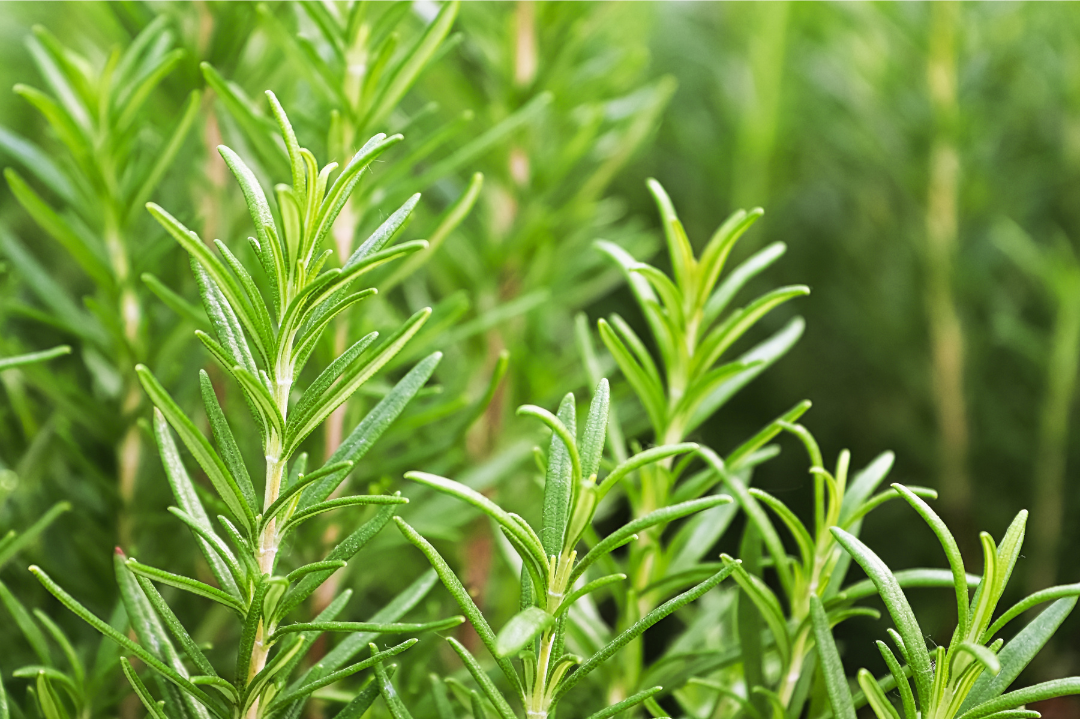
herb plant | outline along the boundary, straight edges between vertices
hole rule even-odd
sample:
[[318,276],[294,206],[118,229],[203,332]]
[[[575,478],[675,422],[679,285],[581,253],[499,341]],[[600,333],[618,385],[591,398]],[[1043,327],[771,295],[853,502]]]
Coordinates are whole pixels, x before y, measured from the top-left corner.
[[[250,475],[207,373],[201,373],[203,398],[216,449],[146,367],[139,365],[137,375],[155,405],[154,432],[177,504],[170,512],[192,531],[219,586],[142,564],[133,558],[118,559],[117,575],[137,643],[89,612],[38,567],[31,570],[63,604],[171,683],[168,713],[254,718],[298,711],[305,698],[317,689],[396,655],[416,641],[412,639],[333,672],[311,672],[291,688],[285,684],[312,641],[322,632],[395,633],[454,627],[460,617],[423,624],[393,623],[404,608],[391,605],[373,622],[334,622],[351,593],[340,594],[313,622],[285,623],[285,618],[378,532],[405,500],[398,495],[354,495],[328,499],[363,453],[423,385],[440,357],[434,354],[406,375],[320,468],[308,471],[299,444],[335,410],[399,352],[430,314],[423,309],[387,339],[376,345],[377,333],[367,335],[324,369],[293,404],[291,392],[321,333],[336,315],[375,294],[375,289],[351,291],[354,282],[373,268],[426,247],[423,240],[389,245],[409,215],[415,199],[398,210],[339,268],[323,269],[330,252],[319,249],[366,166],[402,137],[375,135],[330,183],[335,164],[319,169],[312,154],[299,146],[285,113],[272,94],[268,94],[292,163],[293,184],[276,186],[280,219],[274,217],[263,191],[245,163],[226,146],[219,149],[244,192],[257,235],[249,241],[267,276],[271,300],[266,300],[248,270],[222,241],[215,242],[221,259],[172,215],[151,202],[147,208],[189,255],[216,338],[198,330],[197,336],[240,388],[260,429],[265,460],[264,498],[259,505]],[[232,682],[219,675],[157,590],[156,584],[174,587],[222,604],[237,614],[242,627]],[[282,542],[302,523],[324,512],[358,505],[378,505],[381,509],[335,547],[326,558],[281,575],[278,561]],[[214,528],[179,455],[173,430],[210,481],[229,516],[218,515],[219,529]],[[166,716],[126,659],[122,669],[150,713]],[[177,642],[199,673],[190,675],[172,641]]]

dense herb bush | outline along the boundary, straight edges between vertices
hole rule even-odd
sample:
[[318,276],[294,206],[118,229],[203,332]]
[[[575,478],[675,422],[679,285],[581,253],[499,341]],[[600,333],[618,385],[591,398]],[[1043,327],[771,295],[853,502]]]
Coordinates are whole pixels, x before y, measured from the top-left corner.
[[[16,85],[49,131],[0,130],[13,206],[3,211],[0,481],[0,571],[0,719],[138,716],[171,719],[422,717],[852,717],[866,703],[880,719],[1037,718],[1027,703],[1080,692],[1080,678],[1055,678],[1008,691],[1075,608],[1080,584],[1050,586],[1052,554],[1034,572],[1039,589],[995,617],[1020,554],[1029,515],[1022,510],[999,541],[970,531],[970,487],[938,483],[957,537],[930,505],[938,490],[886,482],[895,460],[887,451],[857,470],[847,449],[830,463],[805,423],[810,401],[765,408],[766,422],[717,437],[714,423],[771,380],[806,331],[786,305],[811,293],[805,284],[771,287],[788,247],[781,241],[745,250],[762,210],[736,210],[703,242],[679,220],[680,193],[646,181],[656,209],[636,218],[614,192],[676,92],[673,78],[651,76],[644,46],[624,41],[652,29],[659,8],[644,5],[307,3],[72,7],[73,17],[96,20],[77,48],[36,27],[26,43],[44,89]],[[954,7],[931,11],[925,57],[933,83],[925,256],[932,344],[946,346],[958,331],[952,283],[956,178],[946,161],[958,151]],[[779,141],[781,69],[791,27],[812,34],[814,20],[780,6],[748,14],[748,72],[759,101],[733,134],[733,201],[753,203],[776,186],[767,163]],[[996,244],[1050,292],[1058,311],[1038,467],[1042,508],[1059,498],[1076,344],[1072,268],[1002,224]],[[915,510],[945,552],[947,568],[889,569],[863,534],[870,514],[895,498]],[[968,451],[953,366],[935,356],[945,469],[962,476]],[[888,674],[845,673],[853,655],[882,602],[895,628],[876,645]],[[930,648],[905,592],[928,587],[937,617],[957,608],[949,642]],[[796,469],[806,454],[805,507],[762,488],[762,475]],[[1053,602],[1012,637],[998,636],[1022,612]],[[960,554],[981,546],[981,574],[969,573]]]

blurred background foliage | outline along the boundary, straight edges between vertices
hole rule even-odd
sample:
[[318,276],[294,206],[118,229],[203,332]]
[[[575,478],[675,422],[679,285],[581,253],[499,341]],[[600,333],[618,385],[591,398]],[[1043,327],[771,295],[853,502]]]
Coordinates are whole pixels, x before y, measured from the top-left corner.
[[[207,82],[213,76],[251,98],[273,88],[316,155],[337,157],[352,145],[348,134],[403,130],[408,141],[375,170],[382,183],[353,206],[354,235],[364,236],[413,191],[424,193],[412,234],[428,237],[481,173],[485,175],[474,210],[415,273],[338,333],[339,343],[433,303],[435,328],[402,361],[439,348],[447,354],[435,377],[442,390],[410,410],[360,468],[353,485],[398,486],[403,469],[465,474],[470,485],[529,503],[535,429],[511,413],[524,401],[551,408],[569,390],[589,395],[573,320],[583,310],[592,321],[616,311],[638,329],[644,322],[617,271],[591,245],[604,238],[664,267],[657,217],[643,179],[655,176],[669,191],[690,238],[705,238],[734,209],[761,206],[767,211],[736,251],[736,261],[778,240],[789,250],[749,291],[803,282],[813,293],[762,322],[776,332],[798,311],[808,324],[797,346],[695,434],[724,453],[803,397],[815,404],[804,418],[828,456],[849,447],[859,467],[887,448],[898,454],[891,480],[933,486],[965,549],[976,546],[975,527],[999,535],[1021,505],[1033,511],[1029,543],[1017,571],[1032,589],[1080,577],[1080,494],[1074,490],[1080,451],[1072,415],[1080,341],[1080,212],[1074,183],[1080,178],[1080,27],[1069,9],[1050,4],[465,3],[431,65],[375,128],[325,47],[326,74],[312,78],[289,37],[320,38],[318,16],[289,3],[14,3],[0,6],[0,87],[44,84],[25,41],[37,23],[96,67],[159,15],[167,17],[168,44],[184,53],[149,98],[134,140],[136,161],[160,150],[192,91],[202,91],[199,117],[153,195],[162,205],[197,208],[188,217],[205,237],[240,238],[248,219],[212,147],[224,141],[252,160],[264,180],[287,169],[277,146],[243,140],[264,118],[239,116]],[[0,528],[25,527],[58,500],[76,506],[0,578],[30,605],[44,594],[18,567],[37,560],[103,616],[115,605],[115,589],[94,578],[108,572],[112,546],[123,541],[151,559],[176,551],[159,509],[169,502],[149,435],[135,422],[148,408],[122,405],[132,363],[152,350],[164,382],[190,377],[206,362],[189,335],[196,325],[165,308],[145,283],[130,280],[146,321],[126,348],[87,350],[41,365],[0,373]],[[489,615],[505,621],[518,601],[489,566],[499,560],[486,525],[411,487],[409,521],[431,539],[449,540]],[[79,341],[40,315],[45,310],[22,263],[5,249],[0,284],[0,356]],[[0,233],[13,235],[74,303],[95,292],[93,282],[34,224],[6,187],[0,194]],[[862,537],[892,567],[940,566],[936,541],[915,523],[899,502],[877,513]],[[129,226],[133,279],[148,271],[189,301],[197,295],[182,254],[140,215]],[[760,468],[756,483],[806,514],[812,496],[800,450],[788,439],[780,458]],[[375,587],[350,574],[362,597],[385,598],[419,574],[423,562],[394,536],[382,536],[384,559],[403,568]],[[0,104],[0,125],[68,160],[31,105],[12,94]],[[1036,670],[1055,677],[1077,670],[1080,625],[1074,617],[1057,638],[1056,658]],[[882,632],[870,619],[855,619],[837,632],[854,653],[851,666],[878,666],[870,643],[853,638]],[[402,46],[416,41],[439,7],[419,2],[398,19]],[[604,357],[629,437],[644,434],[644,418]],[[126,485],[118,484],[126,433],[135,432],[145,456]],[[930,611],[949,606],[929,590],[916,596]],[[197,402],[193,382],[176,384],[182,402]],[[503,351],[511,355],[505,379],[494,384]],[[310,539],[329,543],[334,527],[327,522]],[[5,165],[19,165],[7,141],[0,149]],[[0,645],[15,631],[0,621]]]

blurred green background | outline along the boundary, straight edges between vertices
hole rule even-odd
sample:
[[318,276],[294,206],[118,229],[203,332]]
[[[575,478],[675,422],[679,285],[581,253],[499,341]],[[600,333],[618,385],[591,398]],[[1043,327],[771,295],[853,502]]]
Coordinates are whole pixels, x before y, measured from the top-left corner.
[[[482,169],[487,177],[482,200],[464,230],[484,251],[469,254],[449,239],[447,264],[431,268],[431,292],[466,285],[476,309],[531,297],[512,318],[445,350],[472,387],[503,345],[513,350],[505,408],[528,401],[551,406],[563,392],[585,387],[571,324],[578,309],[594,320],[613,311],[641,324],[630,296],[589,246],[595,238],[615,239],[644,256],[658,248],[658,222],[643,181],[654,176],[665,186],[697,248],[735,208],[761,206],[767,212],[738,250],[738,259],[778,239],[788,245],[787,255],[756,282],[758,290],[792,282],[810,284],[812,295],[765,322],[776,331],[797,311],[808,324],[797,346],[700,431],[702,440],[724,452],[803,397],[815,404],[804,420],[828,456],[849,447],[859,467],[887,448],[897,453],[894,481],[932,486],[972,565],[977,567],[977,530],[999,535],[1020,507],[1034,512],[1013,592],[1080,579],[1080,498],[1075,490],[1080,448],[1072,415],[1080,340],[1080,267],[1074,250],[1080,233],[1080,20],[1069,5],[1008,3],[952,4],[671,3],[465,4],[454,29],[462,34],[405,98],[410,109],[437,99],[443,118],[471,110],[470,140],[548,90],[551,105],[465,163],[459,175]],[[187,56],[155,97],[155,111],[167,118],[202,81],[197,62],[206,59],[253,96],[269,86],[311,127],[323,123],[296,68],[283,61],[251,4],[5,3],[0,6],[0,87],[41,82],[22,39],[40,22],[68,46],[96,59],[159,12],[172,16]],[[876,514],[863,537],[894,568],[945,564],[935,539],[907,507],[895,502]],[[791,441],[779,459],[763,467],[755,482],[804,511],[810,495],[803,457]],[[8,528],[66,495],[68,479],[42,473],[43,499],[24,483],[0,489],[11,497],[0,509],[0,527]],[[54,247],[35,241],[32,226],[5,187],[0,193],[0,223],[17,232],[61,282],[73,273]],[[78,551],[107,563],[113,531],[84,526],[111,516],[115,497],[89,503],[71,525],[91,540]],[[3,309],[4,351],[43,348],[64,337]],[[192,206],[201,191],[178,167],[202,157],[205,127],[197,126],[189,152],[163,186],[166,207]],[[1037,670],[1056,677],[1078,670],[1080,622],[1074,617],[1059,636],[1054,660]],[[10,94],[0,105],[0,125],[40,140],[43,123],[26,102]],[[859,618],[839,632],[854,651],[851,666],[876,665],[871,643],[852,640],[882,627]],[[9,466],[32,442],[28,426],[5,414],[0,447]],[[584,113],[594,111],[602,129],[558,172],[544,169],[571,147]],[[534,25],[536,69],[525,80],[515,40],[526,12]],[[470,442],[469,457],[496,455],[499,419]],[[113,470],[108,450],[89,448],[85,459],[104,475]],[[17,272],[8,266],[0,302],[22,296]],[[191,291],[186,268],[171,254],[165,271]],[[457,195],[453,177],[432,189],[436,200]],[[945,605],[939,625],[948,623],[947,602],[920,594],[928,612]],[[148,519],[138,528],[147,544],[159,529]],[[147,507],[165,503],[159,490],[146,489]],[[291,23],[289,7],[274,5],[269,13]],[[28,586],[9,565],[4,581]],[[63,543],[62,527],[49,533],[55,546]]]

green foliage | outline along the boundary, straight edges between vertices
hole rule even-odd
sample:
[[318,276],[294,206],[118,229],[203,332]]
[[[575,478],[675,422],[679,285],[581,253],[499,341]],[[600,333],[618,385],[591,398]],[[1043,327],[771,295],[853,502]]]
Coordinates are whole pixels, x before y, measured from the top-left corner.
[[[825,355],[796,350],[805,322],[780,306],[809,292],[806,284],[769,287],[788,268],[832,295],[808,255],[804,202],[826,217],[832,205],[788,183],[789,123],[786,52],[812,54],[883,17],[912,36],[926,13],[927,45],[907,42],[934,82],[958,76],[952,53],[963,24],[954,8],[849,10],[607,4],[346,3],[74,5],[51,32],[35,27],[25,48],[44,89],[15,86],[31,114],[7,113],[0,137],[11,201],[0,207],[0,386],[0,523],[13,528],[0,541],[1,642],[0,719],[65,719],[147,715],[163,719],[631,717],[851,719],[867,703],[880,719],[1036,718],[1026,703],[1080,691],[1074,678],[1008,691],[1072,614],[1080,584],[1043,588],[999,613],[1026,529],[1022,511],[999,544],[982,534],[983,575],[968,574],[958,541],[928,502],[936,490],[884,483],[895,461],[887,451],[856,472],[847,449],[830,465],[789,393]],[[932,398],[940,416],[964,424],[962,295],[952,288],[961,188],[945,161],[963,148],[954,81],[930,93],[929,178],[896,180],[903,193],[927,198],[928,208],[904,205],[927,229],[922,258],[935,371],[955,381]],[[1044,577],[1055,570],[1076,349],[1075,259],[1065,243],[1048,251],[1013,228],[997,225],[997,246],[1043,290],[1055,315],[1036,465]],[[891,571],[869,547],[879,535],[862,529],[870,512],[898,497],[915,509],[944,550],[948,568]],[[727,92],[717,113],[696,70],[660,76],[673,22],[702,21],[676,33]],[[807,63],[808,85],[903,86],[853,49],[851,69]],[[962,471],[942,489],[944,517],[963,528],[963,431],[942,438],[942,462]],[[679,137],[715,181],[692,186],[649,146]],[[703,220],[716,221],[717,195],[751,205],[772,194],[779,220],[756,225],[762,210],[734,211],[704,243],[692,242]],[[1041,363],[1024,307],[993,307],[1012,348]],[[929,649],[923,628],[956,606],[958,627],[947,644]],[[889,674],[845,673],[859,647],[877,648]],[[636,207],[643,167],[677,191],[681,213],[657,180],[646,184],[659,213]],[[893,649],[869,637],[878,596],[891,616]],[[843,217],[845,231],[892,212],[865,199]],[[853,278],[885,287],[895,264],[877,257]],[[833,120],[814,124],[833,157],[846,157]],[[1010,622],[1043,602],[1051,605],[1009,639]],[[832,408],[813,420],[817,437],[833,442]],[[866,251],[853,245],[828,256],[839,267]],[[931,588],[929,609],[907,597],[914,588]],[[958,363],[946,363],[947,339],[959,337]],[[858,419],[884,411],[859,397]],[[803,449],[811,481],[798,481]],[[869,578],[849,578],[853,558]],[[662,60],[650,66],[648,37]]]

